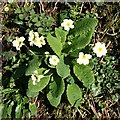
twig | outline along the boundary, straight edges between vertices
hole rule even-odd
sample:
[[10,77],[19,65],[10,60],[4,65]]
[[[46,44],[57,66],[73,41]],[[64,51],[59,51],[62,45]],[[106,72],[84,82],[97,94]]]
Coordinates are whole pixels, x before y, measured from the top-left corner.
[[43,3],[40,1],[41,7],[43,12],[45,12]]
[[36,104],[38,97],[35,97],[34,103]]
[[100,118],[99,114],[96,112],[96,110],[92,104],[91,104],[89,100],[87,100],[89,104],[89,105],[93,112],[99,120]]
[[54,12],[57,7],[56,7],[58,2],[61,0],[57,0],[57,2],[55,2],[55,6],[53,10],[51,11]]
[[107,35],[111,36],[115,36],[119,33],[112,33],[114,34],[106,33]]
[[119,33],[114,33],[112,34],[107,32],[107,34],[106,31],[108,30],[102,31],[97,31],[95,30],[96,33],[100,33],[104,35],[106,34],[112,36],[115,36]]
[[80,15],[82,13],[83,5],[84,7],[84,2],[83,2],[80,9]]
[[107,49],[109,46],[110,46],[111,42],[110,40],[106,46]]
[[24,7],[27,5],[28,1],[26,0],[25,1]]
[[30,0],[30,7],[31,7],[33,3],[32,0]]

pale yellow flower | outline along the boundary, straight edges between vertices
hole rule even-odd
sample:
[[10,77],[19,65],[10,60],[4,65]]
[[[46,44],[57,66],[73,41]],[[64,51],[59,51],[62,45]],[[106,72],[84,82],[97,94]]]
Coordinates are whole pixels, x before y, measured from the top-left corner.
[[96,45],[93,47],[93,52],[96,53],[97,57],[102,57],[100,56],[106,55],[107,51],[105,45],[105,43],[102,43],[98,42],[94,44]]
[[16,40],[13,41],[13,46],[16,47],[17,51],[18,49],[19,51],[23,44],[24,46],[24,43],[23,43],[25,39],[24,37],[19,37],[21,38],[16,37]]
[[38,32],[34,32],[32,29],[29,33],[29,37],[28,41],[30,41],[30,46],[31,46],[35,45],[39,47],[39,48],[43,46],[41,45],[45,45],[46,43],[43,36],[39,37],[39,36]]
[[43,36],[35,38],[35,40],[34,44],[40,48],[41,47],[43,47],[41,46],[46,44],[46,43]]
[[39,36],[38,32],[34,32],[35,39],[36,38],[40,37]]
[[49,62],[50,64],[56,66],[59,62],[59,58],[55,55],[51,55],[53,56],[49,58]]
[[28,41],[30,41],[30,46],[33,46],[34,42],[35,39],[33,38],[35,38],[33,30],[32,30],[29,32],[29,36]]
[[86,65],[89,64],[89,59],[93,58],[92,57],[90,54],[85,54],[85,56],[83,52],[80,52],[79,54],[79,58],[77,59],[77,63]]
[[39,75],[37,71],[38,70],[35,70],[32,75],[31,77],[33,85],[36,85],[39,81],[40,83],[41,78],[45,77],[43,76],[45,75]]
[[70,19],[64,19],[63,23],[61,23],[61,26],[64,27],[65,30],[68,31],[71,29],[69,28],[73,29],[74,27],[73,23],[75,23]]

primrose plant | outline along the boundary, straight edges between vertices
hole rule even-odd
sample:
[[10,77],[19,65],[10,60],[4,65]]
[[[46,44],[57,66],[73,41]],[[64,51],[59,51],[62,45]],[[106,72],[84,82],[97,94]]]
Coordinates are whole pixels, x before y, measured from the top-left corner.
[[[98,22],[96,18],[84,18],[79,21],[73,21],[70,19],[64,19],[59,28],[56,27],[54,32],[49,32],[46,36],[38,33],[37,31],[30,30],[28,34],[28,37],[24,38],[23,36],[19,38],[17,37],[16,36],[16,40],[13,41],[13,46],[18,50],[20,50],[22,46],[26,46],[25,43],[26,40],[29,44],[28,48],[34,53],[31,61],[28,62],[26,67],[25,70],[25,76],[28,76],[29,79],[28,84],[27,95],[29,98],[33,98],[38,96],[40,91],[44,91],[51,105],[57,107],[59,104],[61,100],[63,93],[67,95],[68,100],[71,105],[76,107],[80,106],[81,102],[84,98],[84,93],[83,95],[82,89],[84,88],[87,90],[91,89],[92,84],[96,83],[95,82],[94,75],[90,63],[92,63],[92,54],[90,50],[91,50],[95,53],[97,57],[105,56],[107,52],[106,48],[104,43],[100,43],[100,42],[95,43],[94,47],[90,47],[89,45],[91,41],[95,28],[96,27]],[[36,54],[31,48],[33,47],[38,47],[38,49],[44,51],[44,54],[42,51],[41,54]],[[89,46],[89,50],[87,47]]]

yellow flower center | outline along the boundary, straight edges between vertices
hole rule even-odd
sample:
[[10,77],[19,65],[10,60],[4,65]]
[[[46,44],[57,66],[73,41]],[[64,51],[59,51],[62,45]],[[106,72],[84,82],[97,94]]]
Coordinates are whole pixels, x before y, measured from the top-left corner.
[[44,40],[40,39],[40,43],[43,43],[43,41]]
[[98,48],[98,51],[101,52],[102,52],[102,48]]
[[86,57],[85,54],[84,56],[83,54],[82,59],[84,59],[85,61]]
[[54,62],[56,62],[56,59],[53,59]]
[[65,24],[67,25],[65,26],[68,26],[69,28],[70,24],[69,22]]
[[22,42],[19,40],[18,45],[19,46],[20,46]]

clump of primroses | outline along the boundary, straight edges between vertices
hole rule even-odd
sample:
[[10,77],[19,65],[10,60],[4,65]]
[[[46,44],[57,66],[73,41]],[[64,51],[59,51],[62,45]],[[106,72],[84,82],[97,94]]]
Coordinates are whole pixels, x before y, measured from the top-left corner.
[[[44,36],[39,36],[38,32],[34,32],[32,29],[29,33],[28,41],[29,41],[30,46],[33,46],[34,45],[40,48],[44,45],[46,45],[46,44]],[[93,48],[93,52],[98,56],[96,57],[101,57],[106,55],[107,51],[105,45],[105,43],[103,43],[97,42]],[[92,57],[92,55],[83,53],[84,52],[79,52],[79,57],[78,57],[76,62],[79,64],[88,65],[89,63],[89,61]],[[61,22],[61,26],[65,29],[63,30],[69,31],[69,30],[74,28],[74,21],[73,21],[70,19],[64,19],[62,23]],[[13,46],[16,47],[17,50],[21,50],[19,49],[24,45],[26,44],[22,43],[26,40],[25,39],[22,35],[22,37],[16,37],[16,40],[13,41]],[[50,55],[50,52],[48,55],[50,56],[49,59],[49,64],[53,66],[57,66],[57,64],[58,64],[60,60],[57,55]],[[35,70],[31,76],[32,82],[33,80],[33,85],[36,85],[40,80],[40,79],[44,77],[43,75],[38,75],[38,72],[36,71]],[[71,42],[67,43],[71,45],[72,44]],[[47,55],[47,53],[45,54]]]

